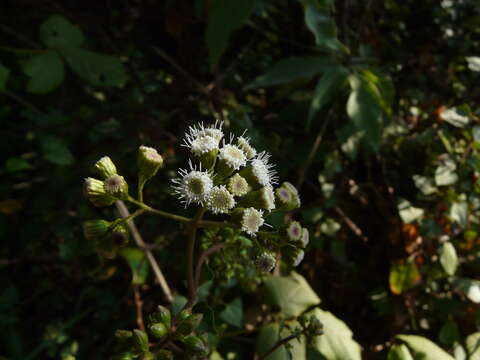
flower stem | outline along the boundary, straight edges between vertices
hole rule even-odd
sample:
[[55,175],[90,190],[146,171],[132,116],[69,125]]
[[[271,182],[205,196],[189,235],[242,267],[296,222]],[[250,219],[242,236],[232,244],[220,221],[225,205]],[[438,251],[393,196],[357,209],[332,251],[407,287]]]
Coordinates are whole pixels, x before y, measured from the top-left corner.
[[195,280],[194,269],[194,253],[196,237],[197,230],[198,224],[201,220],[202,217],[205,212],[205,208],[200,207],[195,215],[195,216],[190,225],[188,234],[187,251],[187,270],[188,292],[188,301],[184,308],[191,308],[195,304],[197,296],[197,288]]
[[142,202],[138,201],[131,197],[130,197],[126,200],[138,206],[142,209],[148,212],[154,213],[162,217],[167,218],[181,222],[188,223],[192,221],[192,219],[174,214],[156,209],[151,207],[147,205]]

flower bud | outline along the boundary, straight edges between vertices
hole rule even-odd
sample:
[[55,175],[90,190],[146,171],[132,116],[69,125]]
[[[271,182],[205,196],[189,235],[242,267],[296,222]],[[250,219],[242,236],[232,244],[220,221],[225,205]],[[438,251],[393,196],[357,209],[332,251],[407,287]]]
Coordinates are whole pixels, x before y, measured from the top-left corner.
[[154,337],[159,339],[160,338],[164,336],[168,333],[168,328],[162,323],[152,323],[149,328],[150,332]]
[[282,255],[283,255],[282,259],[284,259],[286,263],[290,265],[295,267],[299,265],[302,261],[304,257],[304,250],[298,247],[291,245],[287,246],[282,248]]
[[111,157],[105,156],[99,160],[95,163],[94,167],[96,172],[104,179],[114,175],[117,175],[117,170],[114,164],[110,158]]
[[179,320],[184,320],[190,317],[192,314],[190,309],[186,309],[182,310],[179,314],[179,317],[178,315]]
[[167,328],[171,328],[171,313],[169,309],[161,305],[159,305],[156,311],[149,316],[149,319],[152,324],[155,323],[160,323],[164,324]]
[[84,184],[84,193],[87,198],[91,201],[94,206],[100,207],[104,206],[108,206],[114,203],[116,199],[107,193],[105,190],[103,181],[90,177],[85,179]]
[[124,200],[128,198],[128,184],[122,176],[118,175],[113,175],[105,180],[104,185],[104,189],[106,193],[115,198]]
[[133,340],[136,347],[139,351],[148,351],[148,338],[147,334],[143,331],[136,329],[134,330],[133,331]]
[[187,335],[189,334],[197,328],[200,324],[203,318],[203,314],[192,314],[192,315],[185,319],[179,321],[177,328],[177,332],[182,335]]
[[240,206],[245,207],[252,207],[256,209],[264,209],[269,211],[275,209],[275,203],[273,189],[269,186],[265,186],[259,190],[253,191],[247,194],[242,198],[238,202]]
[[231,209],[235,208],[236,202],[232,194],[228,191],[224,185],[214,186],[210,192],[207,199],[207,209],[214,214],[228,213]]
[[255,264],[258,269],[264,272],[271,272],[274,268],[276,263],[276,259],[275,254],[266,251],[261,253],[255,258]]
[[111,223],[107,221],[99,219],[94,220],[90,220],[83,223],[83,228],[84,235],[87,240],[95,240],[104,237],[108,233]]
[[185,336],[184,342],[186,349],[187,353],[201,357],[209,355],[208,354],[208,349],[204,342],[198,337],[196,336],[191,335],[186,337]]
[[307,228],[303,228],[302,231],[301,239],[300,239],[303,248],[306,248],[309,243],[309,232]]
[[275,190],[275,195],[277,202],[277,209],[285,211],[290,211],[296,209],[300,207],[300,200],[297,189],[291,184],[285,181],[280,187]]
[[237,173],[228,180],[227,187],[230,193],[234,196],[240,197],[245,195],[246,194],[250,191],[250,188],[247,181],[241,176]]
[[133,337],[133,332],[129,330],[122,330],[118,329],[115,333],[115,338],[119,341],[130,339]]
[[158,153],[156,149],[149,147],[144,146],[140,146],[138,150],[137,163],[139,170],[139,176],[140,182],[144,183],[145,182],[152,177],[155,176],[158,170],[163,164],[163,160],[162,156]]
[[252,207],[246,209],[242,208],[237,208],[232,211],[231,216],[231,221],[236,224],[244,231],[250,235],[255,236],[259,229],[264,223],[263,212]]

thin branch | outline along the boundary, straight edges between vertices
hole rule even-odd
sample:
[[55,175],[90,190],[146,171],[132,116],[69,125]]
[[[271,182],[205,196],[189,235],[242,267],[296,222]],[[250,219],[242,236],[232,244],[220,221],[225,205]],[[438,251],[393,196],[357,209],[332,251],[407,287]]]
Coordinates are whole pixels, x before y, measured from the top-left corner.
[[282,346],[294,339],[298,337],[298,335],[292,334],[278,341],[277,342],[276,344],[265,353],[258,358],[258,360],[263,360],[265,359],[275,351]]
[[42,111],[34,105],[30,103],[21,97],[7,90],[6,90],[2,92],[4,94],[19,104],[31,110],[37,114],[38,115],[44,115],[44,112]]
[[195,285],[197,289],[198,287],[200,282],[202,267],[207,258],[213,254],[221,250],[224,246],[223,242],[222,244],[217,244],[203,252],[200,256],[196,266],[195,275]]
[[133,285],[134,293],[134,297],[136,309],[136,319],[137,325],[140,330],[145,331],[145,326],[143,318],[143,301],[142,301],[138,284]]
[[343,212],[343,210],[338,207],[333,208],[335,211],[341,218],[354,234],[361,238],[364,242],[368,242],[368,238],[364,235],[362,230],[357,226],[355,222]]
[[189,229],[187,245],[187,270],[188,292],[188,301],[184,308],[189,308],[193,306],[196,301],[197,293],[196,295],[197,287],[195,282],[194,267],[194,253],[196,237],[197,230],[197,226],[203,215],[206,210],[200,206],[193,220],[190,225]]
[[[128,225],[134,239],[138,247],[143,251],[149,262],[151,266],[157,280],[164,293],[166,299],[170,304],[173,300],[172,292],[159,266],[152,253],[145,244],[136,226],[133,221],[128,221]],[[116,201],[115,204],[120,214],[123,218],[130,216],[130,214],[124,202],[122,201]]]
[[26,37],[25,36],[4,24],[0,24],[0,30],[4,32],[5,33],[17,38],[19,40],[23,42],[36,49],[40,49],[40,46]]

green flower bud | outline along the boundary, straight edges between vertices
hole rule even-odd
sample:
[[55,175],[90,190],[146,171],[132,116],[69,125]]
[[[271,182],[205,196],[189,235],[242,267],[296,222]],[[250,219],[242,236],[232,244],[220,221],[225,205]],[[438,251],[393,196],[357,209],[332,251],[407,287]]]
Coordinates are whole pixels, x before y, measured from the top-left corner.
[[247,194],[242,198],[238,202],[239,206],[244,207],[252,207],[256,209],[264,209],[270,211],[275,209],[275,199],[272,187],[266,186],[259,190],[253,191]]
[[116,199],[107,193],[105,190],[103,181],[90,177],[85,179],[84,184],[84,193],[88,200],[92,202],[93,205],[99,207],[112,205]]
[[208,354],[208,348],[205,344],[200,338],[196,336],[191,335],[186,337],[185,336],[184,342],[187,353],[198,356],[202,357],[203,356],[207,356]]
[[276,262],[276,257],[274,253],[268,252],[264,251],[266,252],[261,252],[255,259],[255,264],[258,269],[265,272],[270,272],[274,269]]
[[104,179],[114,175],[117,175],[117,170],[114,164],[111,159],[107,156],[103,157],[95,163],[94,167],[96,172]]
[[237,173],[228,180],[227,187],[230,193],[235,196],[239,197],[243,196],[249,192],[250,188],[247,181],[241,176]]
[[179,320],[184,320],[190,317],[192,314],[190,309],[185,309],[181,311],[178,317]]
[[288,264],[295,267],[299,265],[303,259],[305,254],[303,249],[299,247],[292,244],[287,245],[289,246],[284,246],[282,249],[282,259]]
[[172,352],[167,350],[160,350],[156,355],[156,360],[174,360],[174,357]]
[[149,319],[152,324],[155,323],[160,323],[164,324],[167,328],[171,328],[171,313],[169,309],[161,305],[159,305],[156,311],[149,316]]
[[160,338],[164,336],[168,333],[168,328],[162,323],[154,323],[150,325],[149,329],[151,334],[156,338]]
[[312,315],[309,320],[311,320],[309,322],[308,329],[311,334],[317,336],[321,335],[324,333],[323,328],[323,324],[319,321],[317,317]]
[[90,220],[83,223],[83,231],[84,235],[87,240],[95,240],[106,236],[109,230],[111,223],[105,220],[98,219],[94,220]]
[[162,156],[158,153],[156,149],[149,147],[144,146],[140,146],[138,150],[137,163],[139,170],[139,174],[140,182],[145,182],[152,177],[155,176],[158,170],[163,164],[163,160]]
[[142,351],[148,351],[148,345],[149,347],[148,340],[148,335],[143,331],[136,329],[134,330],[133,331],[133,340],[137,350]]
[[177,332],[182,335],[187,335],[189,334],[197,328],[200,324],[202,320],[203,316],[202,314],[193,314],[187,318],[179,321],[178,325],[177,326]]
[[129,330],[122,330],[118,329],[115,333],[115,337],[118,341],[125,340],[129,339],[133,337],[133,332]]
[[113,175],[105,180],[104,185],[104,189],[107,194],[115,198],[124,200],[128,198],[128,185],[124,178],[119,175]]
[[112,241],[113,245],[117,246],[122,247],[128,244],[130,234],[128,228],[125,223],[120,223],[122,224],[115,225],[112,230],[110,236],[112,237]]
[[291,184],[285,181],[280,187],[275,190],[275,194],[277,205],[277,209],[285,211],[290,211],[296,209],[300,207],[300,200],[297,189]]
[[115,351],[120,354],[118,355],[118,359],[122,359],[121,355],[122,356],[125,356],[125,359],[129,359],[128,356],[134,345],[133,340],[133,332],[128,330],[117,330],[115,333],[116,342]]

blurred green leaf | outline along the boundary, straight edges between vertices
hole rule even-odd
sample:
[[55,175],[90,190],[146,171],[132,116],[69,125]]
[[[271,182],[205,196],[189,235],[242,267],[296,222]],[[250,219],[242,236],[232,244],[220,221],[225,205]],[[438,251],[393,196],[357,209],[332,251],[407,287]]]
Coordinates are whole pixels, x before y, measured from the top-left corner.
[[470,334],[466,339],[466,345],[469,357],[469,360],[480,360],[480,332],[475,332],[477,333]]
[[415,357],[424,360],[454,360],[454,358],[434,343],[425,337],[413,335],[405,335],[397,335],[396,338],[406,343],[406,344],[413,352]]
[[125,248],[120,251],[120,253],[125,259],[129,265],[132,272],[132,284],[141,285],[146,283],[149,271],[149,264],[144,252],[137,248]]
[[281,60],[272,66],[268,72],[258,77],[254,82],[247,86],[247,89],[276,85],[288,82],[300,78],[307,78],[322,73],[331,71],[333,69],[338,68],[338,65],[334,59],[328,56],[306,56],[302,57],[292,57]]
[[178,295],[175,295],[173,300],[172,303],[172,313],[173,315],[177,315],[183,308],[184,306],[187,302],[188,301],[186,297],[176,294]]
[[[264,324],[261,328],[257,340],[257,354],[262,355],[264,354],[275,345],[280,338],[280,327],[278,323],[271,323],[269,324]],[[288,353],[284,345],[275,350],[272,354],[265,358],[265,360],[289,360]]]
[[57,88],[63,81],[64,77],[64,65],[59,55],[54,51],[49,51],[45,53],[33,56],[23,64],[23,69],[26,75],[30,76],[30,79],[27,84],[27,90],[32,93],[37,94],[45,94],[50,92]]
[[409,259],[405,260],[400,260],[392,263],[390,272],[389,279],[390,288],[393,294],[400,294],[413,288],[420,280],[421,276],[418,270],[417,266],[413,260]]
[[398,344],[400,345],[393,345],[388,354],[387,360],[414,360],[407,346],[403,344]]
[[6,89],[6,84],[8,80],[10,74],[10,70],[4,66],[0,64],[0,91],[5,91]]
[[220,314],[220,319],[233,326],[240,328],[242,327],[243,319],[243,304],[241,298],[235,298],[232,302],[228,303],[226,307]]
[[450,159],[446,159],[436,168],[435,173],[435,182],[437,186],[443,186],[450,185],[456,183],[458,179],[458,175],[456,173],[456,169],[457,167],[454,161]]
[[480,303],[480,281],[478,280],[471,279],[465,278],[455,278],[454,284],[458,291],[460,291],[466,295],[472,302],[476,303]]
[[127,76],[125,68],[123,64],[118,57],[109,55],[101,54],[79,48],[67,48],[61,50],[61,52],[71,69],[81,78],[93,85],[100,86],[122,86],[127,80]]
[[445,271],[449,275],[454,275],[456,271],[458,264],[458,259],[457,254],[455,248],[451,242],[446,242],[441,246],[440,251],[440,262]]
[[31,167],[28,162],[24,159],[16,157],[8,158],[5,165],[6,171],[11,173],[20,171],[30,169]]
[[307,122],[306,128],[309,129],[312,120],[316,115],[332,98],[342,87],[347,79],[348,71],[345,67],[339,66],[340,67],[333,68],[329,71],[324,73],[318,82],[313,95],[308,117]]
[[210,3],[211,8],[206,33],[206,41],[209,51],[209,55],[210,65],[213,66],[217,64],[222,54],[226,49],[231,32],[238,28],[247,20],[254,10],[258,0],[244,0],[240,1],[234,0],[212,0]]
[[421,218],[424,214],[424,210],[421,208],[417,208],[411,205],[412,204],[408,201],[400,198],[397,207],[400,216],[403,222],[408,224],[409,223],[413,222]]
[[445,322],[445,323],[440,330],[439,335],[439,341],[444,345],[451,347],[454,343],[459,341],[460,339],[460,335],[458,327],[455,321],[450,318]]
[[331,218],[326,218],[322,223],[320,227],[321,231],[327,235],[332,236],[341,228],[341,225],[333,219]]
[[47,46],[51,48],[76,47],[82,45],[84,38],[81,29],[71,23],[61,15],[53,15],[40,25],[39,31],[41,41]]
[[72,154],[68,148],[64,140],[60,138],[52,136],[46,136],[41,139],[41,146],[43,153],[44,158],[50,162],[57,165],[70,165],[74,163],[74,158]]
[[294,272],[293,271],[289,277],[274,276],[269,277],[265,283],[267,298],[270,302],[280,307],[282,312],[286,316],[297,316],[309,307],[320,303],[320,299],[312,289],[305,279],[300,275]]
[[459,224],[462,228],[466,228],[468,223],[468,203],[465,201],[460,201],[452,203],[450,210],[450,214],[449,214],[452,220]]
[[438,191],[438,189],[434,186],[433,181],[431,179],[424,176],[418,175],[413,175],[412,177],[414,181],[416,187],[425,195],[430,195]]

